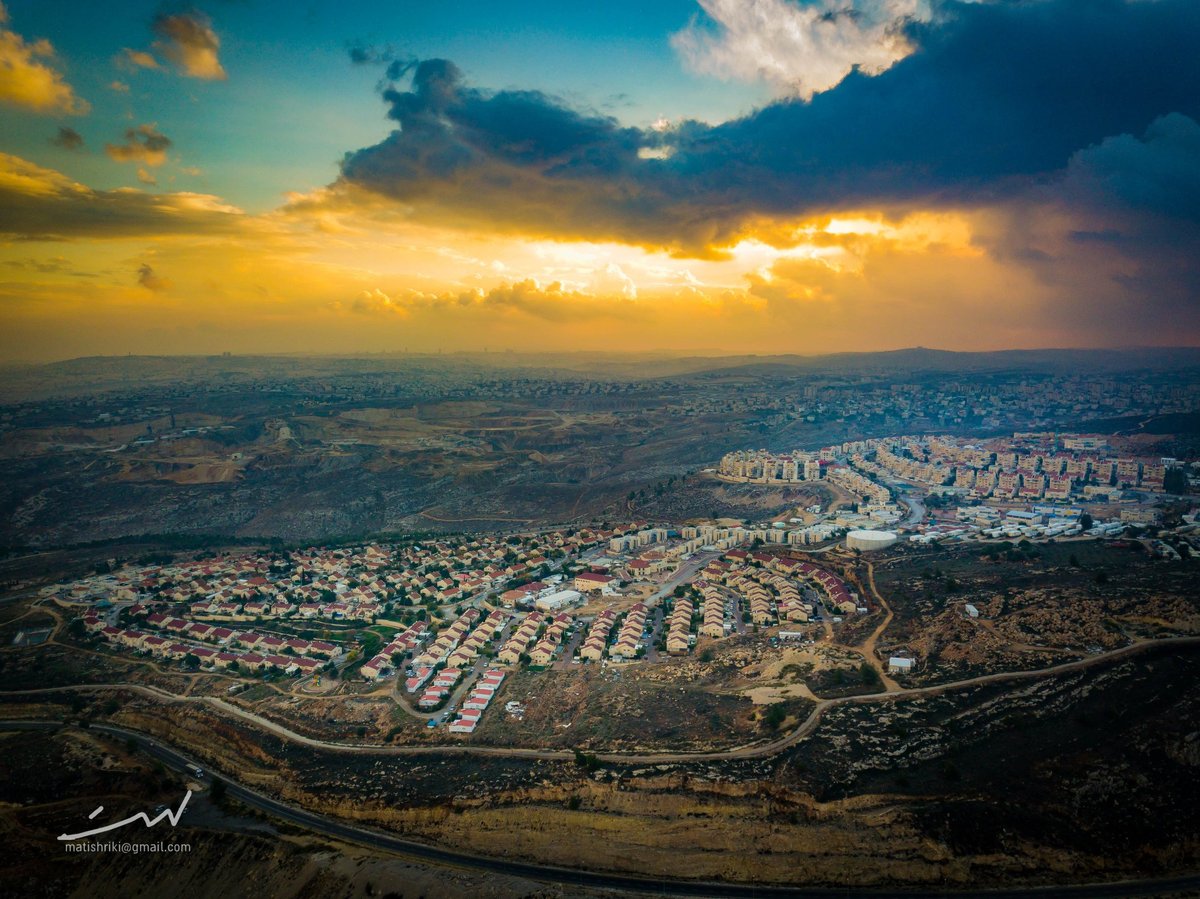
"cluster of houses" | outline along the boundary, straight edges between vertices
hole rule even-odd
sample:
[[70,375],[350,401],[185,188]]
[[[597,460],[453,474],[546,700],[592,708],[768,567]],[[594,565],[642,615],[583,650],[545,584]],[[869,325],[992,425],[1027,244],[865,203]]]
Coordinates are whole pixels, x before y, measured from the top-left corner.
[[616,639],[609,651],[611,657],[615,659],[630,659],[635,657],[644,632],[648,609],[644,603],[638,602],[627,611]]
[[842,614],[853,614],[859,607],[857,598],[847,587],[844,581],[834,573],[810,563],[792,559],[776,559],[775,564],[779,570],[792,576],[810,581],[824,596],[824,602],[831,611]]
[[384,614],[389,601],[449,603],[494,590],[543,570],[551,559],[592,547],[624,531],[619,529],[564,531],[517,538],[492,535],[434,541],[404,546],[370,544],[353,548],[296,550],[285,555],[258,553],[158,564],[128,565],[112,573],[98,574],[42,590],[44,596],[67,605],[88,605],[101,601],[165,601],[189,604],[189,615],[231,619],[293,616],[369,622]]
[[391,672],[393,665],[393,657],[397,652],[404,653],[413,652],[428,639],[429,633],[425,621],[416,621],[405,630],[395,635],[391,641],[378,653],[359,668],[362,676],[370,680],[378,680]]
[[599,661],[603,656],[607,647],[609,635],[617,619],[617,612],[611,608],[607,608],[597,615],[593,621],[583,641],[579,654],[582,659],[593,661]]
[[[93,612],[83,617],[85,630],[99,635],[113,645],[147,653],[156,658],[171,661],[182,661],[191,655],[201,666],[224,669],[234,668],[249,673],[277,669],[287,674],[311,674],[317,672],[340,648],[329,642],[237,631],[159,614],[147,616],[145,624],[161,630],[126,629],[107,624]],[[212,645],[202,645],[194,641],[204,641]]]
[[[415,670],[414,675],[406,680],[405,687],[409,693],[422,692],[416,703],[418,708],[431,711],[442,705],[463,679],[465,672],[463,668],[450,666],[439,670],[432,667],[422,667]],[[487,669],[476,681],[463,703],[449,729],[456,733],[471,733],[505,678],[505,673],[499,669]]]
[[603,658],[606,652],[612,660],[621,661],[635,658],[642,641],[648,610],[644,603],[638,602],[627,610],[614,639],[609,642],[619,616],[614,609],[609,608],[600,613],[593,622],[579,652],[581,660],[597,661]]
[[[428,667],[423,667],[415,671],[415,676],[406,681],[406,687],[411,693],[425,684],[427,685],[416,703],[418,707],[425,710],[431,710],[443,703],[462,678],[463,670],[458,667],[447,667],[439,671]],[[431,684],[429,680],[431,674],[433,678]]]
[[[444,666],[444,672],[457,672],[469,666],[506,625],[510,615],[498,609],[479,622],[481,612],[473,607],[464,611],[426,647],[413,660],[414,674],[405,682],[408,693],[416,692],[440,666]],[[397,635],[389,645],[359,670],[368,679],[377,679],[389,673],[392,665],[392,655],[397,651],[415,651],[429,635],[423,622],[416,622],[404,632]]]
[[[707,608],[709,595],[716,592],[713,585],[719,584],[736,593],[741,597],[753,623],[762,627],[774,623],[777,619],[805,621],[809,617],[803,603],[781,610],[772,591],[779,589],[773,582],[776,576],[772,572],[743,566],[740,558],[733,561],[715,560],[706,567],[704,574],[707,579],[702,590]],[[790,591],[787,598],[794,594],[798,601],[799,595],[791,584],[782,579]],[[788,619],[787,611],[795,617]]]
[[497,656],[498,661],[507,665],[515,665],[534,642],[546,618],[544,614],[538,611],[532,611],[526,615],[507,640]]
[[561,648],[565,634],[571,625],[572,619],[567,613],[560,613],[548,619],[540,638],[534,647],[528,653],[531,668],[547,668],[554,660]]
[[668,653],[674,655],[686,654],[693,644],[691,629],[694,610],[694,603],[690,597],[684,596],[675,599],[673,608],[667,622],[666,648]]
[[509,616],[504,612],[497,610],[492,612],[453,649],[446,658],[447,666],[463,667],[472,664],[486,646],[491,643],[507,624]]
[[478,679],[448,728],[450,732],[468,734],[474,731],[483,713],[488,707],[506,677],[504,671],[496,669],[488,669]]
[[414,666],[434,666],[445,661],[469,632],[482,613],[478,609],[468,608],[461,613],[448,627],[441,631],[433,642],[414,658]]
[[769,554],[732,550],[721,559],[711,561],[703,573],[706,580],[700,590],[705,599],[706,619],[702,634],[719,637],[717,613],[714,609],[711,625],[708,619],[708,599],[712,596],[714,607],[719,596],[716,585],[722,585],[738,593],[742,598],[754,624],[762,626],[784,621],[805,622],[811,618],[814,612],[811,602],[806,602],[798,583],[807,582],[822,595],[822,600],[833,614],[853,614],[858,608],[858,600],[839,576],[811,563]]
[[650,551],[628,561],[625,565],[626,570],[631,578],[640,579],[647,579],[672,571],[678,564],[677,559],[671,558],[661,551]]
[[721,593],[712,585],[705,582],[698,582],[696,586],[701,590],[702,598],[702,622],[700,628],[700,634],[716,639],[724,637],[727,633],[725,625],[725,600]]

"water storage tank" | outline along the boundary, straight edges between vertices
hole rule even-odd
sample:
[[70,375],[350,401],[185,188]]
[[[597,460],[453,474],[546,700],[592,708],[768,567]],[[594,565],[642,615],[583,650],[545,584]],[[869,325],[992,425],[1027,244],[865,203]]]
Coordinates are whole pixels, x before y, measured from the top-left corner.
[[846,543],[849,548],[864,551],[870,551],[882,549],[889,546],[897,540],[896,534],[890,531],[870,530],[853,530],[847,534]]

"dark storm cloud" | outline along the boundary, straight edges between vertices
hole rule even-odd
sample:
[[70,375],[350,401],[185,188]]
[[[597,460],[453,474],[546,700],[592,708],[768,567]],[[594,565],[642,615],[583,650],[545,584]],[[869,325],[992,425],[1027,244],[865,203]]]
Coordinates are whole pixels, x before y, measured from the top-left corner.
[[[868,205],[887,207],[1001,203],[1062,172],[1076,153],[1118,135],[1142,134],[1152,122],[1172,112],[1200,119],[1200,5],[1190,0],[1149,2],[1049,0],[1043,2],[941,5],[936,22],[911,29],[916,52],[877,77],[853,73],[841,85],[808,101],[784,101],[718,127],[688,121],[664,133],[621,126],[614,118],[572,108],[538,91],[485,91],[466,85],[457,67],[444,60],[427,60],[414,67],[411,88],[388,86],[383,96],[399,129],[383,142],[346,156],[343,178],[445,220],[567,236],[622,239],[696,254],[730,241],[756,216],[788,216]],[[1140,166],[1146,158],[1105,150],[1112,166]],[[1119,177],[1107,181],[1122,190]]]
[[[379,145],[348,155],[342,166],[346,179],[405,202],[429,202],[444,218],[492,219],[502,226],[615,234],[641,219],[643,230],[671,198],[650,181],[642,183],[644,166],[637,150],[649,141],[639,129],[621,127],[611,118],[577,111],[538,91],[483,92],[465,85],[460,70],[450,61],[433,59],[413,65],[411,90],[388,86],[382,94],[400,128]],[[662,223],[661,239],[668,241],[674,224]],[[394,63],[391,78],[406,74]]]
[[1077,201],[1119,207],[1127,210],[1150,213],[1200,225],[1200,124],[1185,115],[1173,113],[1153,121],[1141,138],[1128,134],[1116,135],[1078,152],[1070,162],[1064,190]]

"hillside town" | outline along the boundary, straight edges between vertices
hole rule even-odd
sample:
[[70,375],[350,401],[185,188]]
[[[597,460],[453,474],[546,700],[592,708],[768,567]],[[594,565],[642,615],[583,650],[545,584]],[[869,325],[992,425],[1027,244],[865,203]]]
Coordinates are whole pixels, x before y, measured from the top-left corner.
[[[293,695],[327,695],[341,683],[384,692],[400,711],[464,740],[476,732],[511,676],[592,665],[615,670],[704,654],[726,639],[761,633],[806,644],[833,641],[842,628],[877,611],[878,601],[853,572],[854,562],[898,543],[915,548],[979,543],[985,556],[1019,544],[1137,540],[1150,555],[1176,559],[1200,555],[1200,522],[1183,492],[1193,486],[1195,466],[1183,459],[1131,455],[1102,435],[1019,431],[1010,437],[981,440],[925,435],[851,441],[817,450],[731,452],[697,478],[769,491],[784,485],[819,486],[823,502],[800,501],[788,514],[773,520],[634,521],[511,533],[449,534],[422,539],[296,549],[203,552],[192,557],[103,563],[90,575],[46,586],[40,599],[73,612],[83,636],[112,652],[190,671],[222,674],[235,692],[256,680],[281,683]],[[889,674],[908,675],[914,660],[903,652],[886,662]],[[967,602],[962,615],[979,617],[979,607]]]

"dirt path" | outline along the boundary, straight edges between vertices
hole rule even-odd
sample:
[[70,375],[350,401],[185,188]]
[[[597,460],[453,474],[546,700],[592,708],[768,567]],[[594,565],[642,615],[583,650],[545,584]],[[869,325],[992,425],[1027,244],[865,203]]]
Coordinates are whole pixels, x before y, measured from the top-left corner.
[[479,515],[466,518],[446,518],[433,515],[426,511],[423,511],[418,514],[427,519],[435,522],[455,524],[476,521],[495,521],[522,524],[528,524],[535,520],[533,519],[496,517],[496,516]]
[[[1083,669],[1162,645],[1200,646],[1200,637],[1172,637],[1144,641],[1094,656],[1042,669],[988,674],[946,684],[916,688],[899,688],[894,691],[819,701],[810,714],[794,731],[768,742],[757,742],[725,750],[706,752],[685,751],[663,752],[599,752],[596,757],[606,762],[646,765],[701,761],[721,761],[769,757],[805,739],[816,730],[825,712],[836,705],[900,701],[941,695],[948,692],[988,684],[1048,677]],[[124,684],[96,684],[0,692],[3,696],[33,696],[74,691],[89,692],[124,690],[169,703],[202,703],[292,742],[329,751],[386,755],[459,754],[549,760],[574,760],[574,750],[558,750],[475,746],[468,743],[459,745],[397,746],[329,741],[309,737],[216,697],[174,694],[156,687]]]
[[888,675],[886,668],[876,654],[876,645],[880,637],[891,623],[894,617],[893,611],[878,589],[874,578],[874,566],[872,562],[867,562],[868,581],[873,596],[885,613],[884,619],[860,645],[854,648],[861,652],[868,663],[876,670],[885,689],[889,693],[902,691],[900,685]]

